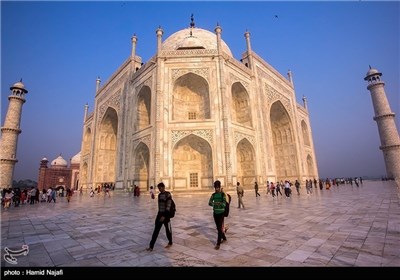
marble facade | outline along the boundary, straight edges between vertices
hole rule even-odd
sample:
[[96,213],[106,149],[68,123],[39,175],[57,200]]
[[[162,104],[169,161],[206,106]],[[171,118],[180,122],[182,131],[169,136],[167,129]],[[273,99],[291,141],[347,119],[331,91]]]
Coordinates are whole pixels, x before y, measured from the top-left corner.
[[213,32],[195,26],[192,20],[191,27],[178,31],[162,42],[163,29],[157,28],[157,53],[145,63],[136,54],[137,36],[132,36],[132,54],[102,86],[98,78],[93,112],[89,113],[86,105],[80,165],[80,185],[85,188],[108,182],[116,183],[116,188],[128,188],[138,184],[143,191],[163,180],[169,190],[192,191],[210,189],[214,180],[220,180],[225,187],[233,189],[238,180],[246,188],[252,188],[255,181],[263,186],[267,180],[272,181],[318,178],[318,171],[308,110],[305,98],[303,104],[297,104],[291,73],[284,77],[251,49],[249,32],[244,33],[247,47],[240,60],[234,58],[228,46],[222,39],[222,28],[218,25]]

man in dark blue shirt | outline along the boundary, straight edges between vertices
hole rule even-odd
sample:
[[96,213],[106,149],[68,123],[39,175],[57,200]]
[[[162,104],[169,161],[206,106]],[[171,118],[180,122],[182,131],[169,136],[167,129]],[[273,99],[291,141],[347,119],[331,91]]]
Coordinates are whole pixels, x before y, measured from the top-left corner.
[[165,225],[166,235],[169,242],[165,248],[171,247],[173,243],[172,240],[172,232],[170,220],[170,213],[172,202],[172,196],[170,192],[165,191],[165,186],[162,182],[157,185],[160,192],[158,196],[158,212],[155,221],[155,226],[149,246],[146,250],[151,252],[153,249],[162,225]]

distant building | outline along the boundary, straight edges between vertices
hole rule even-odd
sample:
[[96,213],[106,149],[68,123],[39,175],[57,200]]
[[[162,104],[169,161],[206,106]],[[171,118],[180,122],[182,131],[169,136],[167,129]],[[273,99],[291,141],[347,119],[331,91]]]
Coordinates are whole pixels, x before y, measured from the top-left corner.
[[114,73],[104,85],[100,86],[100,78],[97,82],[93,113],[88,113],[86,105],[83,130],[80,186],[87,188],[104,183],[115,183],[116,188],[129,188],[136,185],[145,190],[161,181],[165,183],[168,189],[190,192],[200,190],[209,190],[215,180],[220,180],[225,187],[233,188],[238,180],[244,187],[252,188],[256,181],[263,184],[267,181],[319,178],[308,109],[305,97],[302,104],[298,104],[291,72],[284,77],[251,49],[250,32],[245,32],[243,44],[247,46],[239,61],[234,58],[230,49],[222,38],[222,29],[218,24],[213,32],[196,27],[192,17],[190,26],[176,32],[163,41],[163,31],[160,26],[155,32],[157,37],[156,53],[145,63],[136,53],[137,36],[132,36],[132,51],[130,56]]
[[38,186],[39,190],[46,189],[50,187],[62,187],[65,189],[67,188],[78,189],[79,179],[80,157],[80,153],[71,158],[70,164],[69,168],[67,162],[61,155],[52,161],[51,162],[50,167],[48,167],[48,162],[47,158],[43,158],[40,163],[39,174]]

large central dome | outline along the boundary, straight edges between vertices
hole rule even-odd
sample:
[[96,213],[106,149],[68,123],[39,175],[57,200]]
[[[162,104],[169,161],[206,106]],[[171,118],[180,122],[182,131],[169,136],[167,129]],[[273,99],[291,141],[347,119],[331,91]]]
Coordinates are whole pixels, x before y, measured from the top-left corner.
[[[162,50],[197,49],[210,49],[217,50],[217,38],[216,34],[204,29],[198,28],[187,28],[174,33],[170,36],[163,42],[162,46]],[[223,51],[229,55],[233,57],[232,53],[226,43],[221,39],[222,47]]]

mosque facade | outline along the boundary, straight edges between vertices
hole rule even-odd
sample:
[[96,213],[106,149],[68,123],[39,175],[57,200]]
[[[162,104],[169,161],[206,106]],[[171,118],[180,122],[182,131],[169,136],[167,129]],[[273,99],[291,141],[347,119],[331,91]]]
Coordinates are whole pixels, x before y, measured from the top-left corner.
[[60,155],[56,159],[52,160],[49,168],[47,158],[43,158],[40,162],[38,184],[38,189],[41,190],[51,188],[63,188],[63,190],[70,188],[74,190],[78,189],[79,180],[80,158],[80,153],[71,158],[69,167],[67,161]]
[[318,171],[310,120],[305,96],[301,105],[296,102],[295,90],[290,70],[286,78],[252,50],[249,31],[244,33],[246,48],[240,60],[234,58],[229,47],[222,39],[222,28],[218,24],[213,32],[196,27],[192,18],[190,26],[173,34],[164,40],[161,27],[156,30],[157,48],[155,55],[144,63],[136,53],[137,37],[132,36],[132,51],[130,56],[102,86],[98,77],[93,111],[89,112],[86,105],[84,119],[80,167],[80,187],[89,188],[104,183],[115,183],[116,188],[129,188],[137,184],[143,191],[162,181],[171,190],[193,192],[197,190],[210,190],[214,180],[220,180],[225,188],[233,188],[238,181],[246,188],[252,188],[255,182],[263,185],[268,181],[318,179]]

